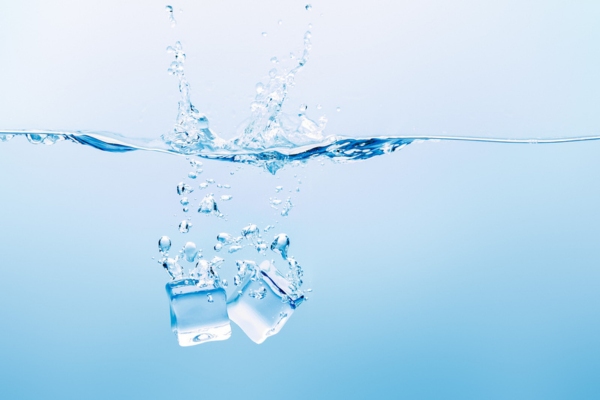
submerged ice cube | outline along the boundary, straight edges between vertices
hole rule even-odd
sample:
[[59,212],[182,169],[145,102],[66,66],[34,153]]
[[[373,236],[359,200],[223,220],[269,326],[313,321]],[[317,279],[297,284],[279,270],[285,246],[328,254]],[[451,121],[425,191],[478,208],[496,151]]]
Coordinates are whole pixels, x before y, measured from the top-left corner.
[[183,279],[170,282],[165,287],[170,300],[171,328],[176,334],[180,346],[191,346],[211,341],[226,340],[231,336],[231,329],[227,309],[225,289],[217,286],[199,287],[197,279]]
[[237,284],[241,287],[228,302],[227,307],[230,319],[240,327],[252,341],[259,344],[279,332],[295,310],[304,300],[303,294],[293,290],[293,286],[275,267],[270,261],[265,261],[258,266],[258,271],[249,271],[240,276],[236,275]]

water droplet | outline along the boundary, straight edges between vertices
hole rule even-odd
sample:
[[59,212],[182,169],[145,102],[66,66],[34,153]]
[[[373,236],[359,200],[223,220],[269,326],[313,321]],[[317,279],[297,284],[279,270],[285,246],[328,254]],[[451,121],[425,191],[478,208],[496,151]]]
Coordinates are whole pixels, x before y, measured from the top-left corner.
[[270,204],[273,206],[277,206],[281,204],[282,202],[283,201],[277,198],[270,198]]
[[268,36],[267,35],[267,32],[263,32],[260,34],[264,37]]
[[338,112],[342,111],[341,110],[341,107],[337,107],[336,110]]
[[287,254],[290,243],[289,237],[285,233],[281,233],[275,237],[270,247],[272,251],[273,251],[281,255],[284,260],[287,259]]
[[306,112],[308,107],[306,104],[301,104],[299,108],[299,112],[302,114]]
[[214,301],[214,300],[211,294],[207,294],[207,300],[209,303],[213,303]]
[[281,19],[279,20],[278,21],[278,25],[282,25],[283,21]]
[[211,178],[207,179],[206,178],[206,182],[209,184],[214,184],[215,182],[215,180]]
[[182,233],[188,233],[191,227],[192,227],[192,223],[187,220],[184,220],[180,222],[179,227],[179,232]]
[[264,229],[264,230],[262,231],[267,232],[275,227],[272,225],[267,225]]
[[189,211],[189,207],[183,207],[182,211],[186,213]]
[[311,11],[312,10],[312,6],[311,4],[307,4],[305,7],[305,8],[307,11]]
[[226,201],[228,201],[232,199],[234,197],[230,195],[222,195],[221,198],[221,200]]
[[204,189],[208,187],[208,183],[204,182],[200,184],[199,187],[199,188]]
[[188,185],[182,182],[180,182],[177,186],[177,193],[180,195],[193,193],[193,189]]
[[168,4],[165,8],[165,9],[168,14],[169,18],[169,22],[170,22],[172,27],[175,27],[176,25],[176,21],[174,17],[173,11],[173,7],[169,5]]
[[277,69],[274,68],[269,71],[269,75],[271,78],[275,78],[277,75]]
[[218,243],[214,245],[214,250],[218,252],[222,249],[223,245],[220,243]]
[[159,251],[162,253],[166,253],[170,250],[172,242],[168,236],[163,236],[159,239],[158,243]]
[[279,63],[279,61],[277,57],[272,57],[270,60],[271,63],[275,64]]
[[203,163],[199,161],[195,160],[190,160],[190,164],[193,168],[197,169],[203,165]]
[[188,177],[191,179],[196,179],[197,177],[197,172],[193,171],[192,171],[188,173]]
[[187,197],[182,197],[180,201],[180,204],[184,206],[187,206],[189,203],[189,201]]

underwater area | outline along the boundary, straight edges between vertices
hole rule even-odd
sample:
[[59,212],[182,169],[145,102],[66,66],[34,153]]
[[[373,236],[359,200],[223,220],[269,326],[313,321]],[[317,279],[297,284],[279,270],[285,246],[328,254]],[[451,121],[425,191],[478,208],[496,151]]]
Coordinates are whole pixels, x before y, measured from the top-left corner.
[[[368,3],[266,0],[256,3],[236,1],[170,3],[151,1],[59,2],[28,1],[7,3],[0,17],[1,72],[0,77],[0,215],[3,289],[0,293],[0,398],[56,397],[66,399],[231,397],[466,399],[590,399],[600,395],[596,371],[600,366],[600,213],[600,140],[599,16],[600,3],[552,4],[535,1],[488,4],[472,1],[375,1]],[[284,275],[291,257],[302,265],[302,285],[297,308],[277,334],[257,337],[234,320],[227,340],[182,347],[170,327],[170,303],[164,287],[178,270],[166,268],[156,243],[165,235],[172,243],[171,257],[192,240],[203,255],[180,264],[192,278],[195,262],[224,258],[220,273],[229,299],[235,291],[236,259],[271,260]],[[23,135],[36,131],[91,135],[158,151],[103,151],[68,140]],[[177,62],[179,42],[185,54],[186,89]],[[286,82],[285,102],[262,96],[282,89],[276,83]],[[275,244],[281,232],[290,238],[286,256]],[[241,232],[256,223],[264,243]],[[218,303],[221,295],[212,292],[203,305]],[[545,143],[560,138],[589,138],[574,142]],[[259,303],[263,292],[257,285],[250,294]],[[213,192],[219,212],[204,200]],[[286,74],[302,63],[290,82]],[[233,238],[217,239],[225,231]]]

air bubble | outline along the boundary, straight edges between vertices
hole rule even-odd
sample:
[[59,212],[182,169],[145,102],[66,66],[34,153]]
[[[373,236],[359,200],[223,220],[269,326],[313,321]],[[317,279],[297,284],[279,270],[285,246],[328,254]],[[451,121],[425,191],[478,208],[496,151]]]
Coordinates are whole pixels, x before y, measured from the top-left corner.
[[177,193],[180,195],[193,193],[193,189],[188,185],[182,182],[180,182],[177,186]]
[[179,232],[182,233],[188,233],[191,227],[192,227],[192,223],[187,220],[184,220],[180,222],[179,227]]
[[206,214],[214,213],[218,213],[218,209],[217,204],[212,194],[208,194],[210,195],[205,196],[201,202],[199,207],[198,212]]
[[290,243],[289,237],[285,233],[281,233],[275,237],[270,247],[272,251],[276,253],[281,255],[284,260],[287,259],[287,254]]
[[172,244],[171,239],[167,236],[163,236],[159,239],[158,243],[159,251],[162,253],[167,253],[170,249]]
[[184,246],[183,251],[185,255],[186,260],[189,262],[194,262],[198,254],[198,252],[195,243],[191,242],[187,242]]

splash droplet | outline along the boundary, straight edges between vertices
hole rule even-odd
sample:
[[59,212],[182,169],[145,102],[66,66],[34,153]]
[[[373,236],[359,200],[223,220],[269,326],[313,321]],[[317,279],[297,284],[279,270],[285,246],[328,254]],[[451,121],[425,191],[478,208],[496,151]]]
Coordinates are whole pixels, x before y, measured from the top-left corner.
[[260,94],[264,92],[264,85],[260,82],[256,84],[255,89],[258,94]]
[[176,21],[174,17],[173,8],[172,6],[168,5],[165,8],[165,9],[168,14],[169,22],[170,22],[172,27],[175,27],[176,25]]
[[312,6],[311,4],[307,4],[305,7],[305,8],[307,11],[311,11],[312,10]]
[[230,195],[222,195],[221,198],[221,200],[226,201],[228,201],[232,199],[234,197]]

